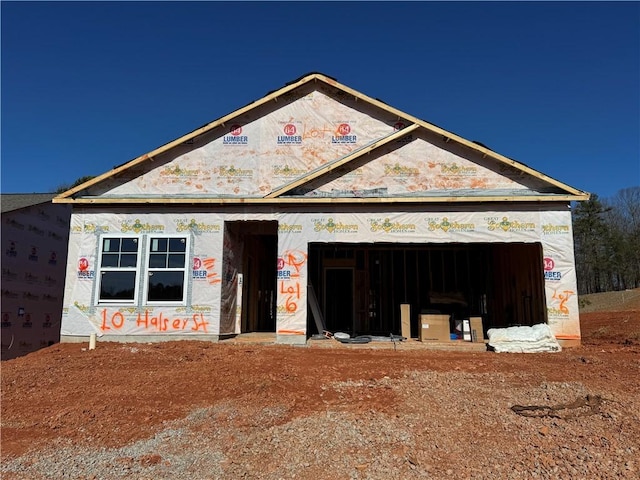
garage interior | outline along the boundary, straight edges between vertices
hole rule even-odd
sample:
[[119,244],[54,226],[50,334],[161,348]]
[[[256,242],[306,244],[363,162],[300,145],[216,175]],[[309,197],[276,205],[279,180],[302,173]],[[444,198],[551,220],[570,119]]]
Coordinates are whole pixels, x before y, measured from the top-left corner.
[[[348,333],[352,336],[363,335],[397,335],[401,333],[400,304],[410,304],[411,337],[417,337],[420,324],[419,314],[449,314],[451,331],[455,331],[456,321],[476,316],[482,316],[484,335],[490,327],[529,326],[547,321],[543,271],[542,246],[538,243],[431,244],[425,245],[403,244],[324,244],[314,243],[309,245],[309,283],[313,286],[327,331]],[[318,333],[314,320],[309,313],[307,325],[309,336]]]

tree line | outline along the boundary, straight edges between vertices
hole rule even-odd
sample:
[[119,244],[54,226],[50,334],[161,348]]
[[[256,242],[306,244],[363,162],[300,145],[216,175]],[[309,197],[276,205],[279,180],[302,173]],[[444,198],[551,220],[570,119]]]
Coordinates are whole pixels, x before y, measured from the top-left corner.
[[614,197],[601,199],[594,193],[588,201],[576,203],[572,212],[573,224],[574,248],[578,289],[578,294],[586,294],[617,290],[631,289],[640,287],[640,187],[631,187],[619,191]]

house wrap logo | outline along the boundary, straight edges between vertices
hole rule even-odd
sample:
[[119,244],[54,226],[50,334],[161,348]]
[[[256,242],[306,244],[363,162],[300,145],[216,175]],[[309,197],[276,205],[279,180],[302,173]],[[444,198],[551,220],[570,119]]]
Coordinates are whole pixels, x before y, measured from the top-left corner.
[[242,135],[242,126],[237,124],[236,124],[231,126],[229,133],[223,137],[223,145],[248,145],[248,135]]
[[18,253],[16,247],[16,242],[12,239],[9,244],[9,246],[5,251],[5,255],[9,257],[14,257],[14,258],[18,256]]
[[471,223],[460,223],[456,221],[449,221],[448,217],[431,217],[426,219],[428,226],[428,230],[431,231],[441,230],[446,233],[450,231],[455,232],[462,231],[467,232],[471,232],[475,231],[475,224]]
[[386,176],[399,177],[419,176],[419,169],[400,165],[399,163],[395,163],[394,165],[384,164],[384,172]]
[[133,223],[126,221],[122,221],[121,224],[120,229],[122,233],[135,232],[136,234],[143,233],[159,233],[164,232],[166,226],[158,224],[143,223],[137,218]]
[[552,281],[560,281],[562,278],[562,272],[555,270],[555,261],[550,257],[545,257],[543,260],[543,264],[544,276],[545,280]]
[[108,225],[97,225],[93,223],[85,223],[82,225],[75,225],[70,228],[70,233],[74,234],[83,233],[93,233],[91,234],[100,233],[104,233],[109,232],[110,229]]
[[43,237],[45,236],[45,232],[44,230],[39,228],[36,226],[30,224],[28,227],[28,230],[29,232],[39,236]]
[[379,219],[369,219],[370,227],[371,232],[398,233],[408,233],[415,232],[416,228],[415,224],[405,224],[398,222],[391,222],[388,217],[383,220]]
[[284,135],[277,135],[277,145],[297,145],[302,144],[302,136],[298,134],[298,127],[290,122],[283,125],[283,131]]
[[249,169],[245,169],[237,168],[233,166],[220,166],[218,170],[218,174],[220,177],[235,178],[253,178],[253,170]]
[[357,135],[350,135],[351,131],[351,126],[347,123],[341,123],[336,127],[336,131],[333,136],[332,134],[331,141],[332,144],[353,144],[357,143]]
[[311,219],[314,224],[314,231],[319,232],[325,230],[331,233],[357,233],[359,228],[358,224],[345,224],[341,222],[334,222],[334,218],[328,218],[325,222],[323,218],[319,219]]
[[505,232],[511,232],[534,231],[536,227],[534,222],[520,222],[516,220],[511,221],[505,215],[501,220],[497,217],[489,217],[485,219],[487,222],[487,227],[489,231],[494,231],[501,230]]
[[209,224],[202,222],[198,222],[193,218],[188,221],[186,219],[182,219],[176,220],[176,231],[178,232],[191,231],[197,234],[200,233],[219,233],[221,230],[221,226],[218,224]]
[[93,279],[95,276],[95,270],[92,269],[89,259],[85,256],[78,258],[78,264],[77,277],[78,279],[89,280]]
[[275,165],[272,170],[275,177],[284,178],[291,178],[300,176],[306,173],[307,170],[295,168],[291,167],[287,165]]
[[12,218],[7,218],[5,222],[8,225],[12,227],[20,230],[24,230],[25,229],[25,225]]
[[2,289],[1,293],[2,297],[10,299],[14,299],[19,298],[19,294],[17,291],[13,291],[8,289]]
[[568,225],[559,225],[547,224],[542,226],[542,235],[566,235],[570,233],[570,229]]
[[302,225],[296,224],[289,224],[281,222],[278,225],[278,232],[281,233],[301,233],[303,229]]
[[83,313],[88,313],[91,311],[91,307],[89,305],[83,304],[78,303],[80,302],[75,301],[74,302],[73,306]]
[[440,169],[442,174],[460,176],[469,176],[476,175],[478,171],[477,167],[473,166],[462,166],[455,163],[449,164],[444,163],[440,164]]
[[184,178],[185,177],[197,177],[202,173],[200,169],[195,169],[191,170],[182,168],[176,165],[177,166],[172,166],[166,167],[160,171],[160,176],[171,176]]

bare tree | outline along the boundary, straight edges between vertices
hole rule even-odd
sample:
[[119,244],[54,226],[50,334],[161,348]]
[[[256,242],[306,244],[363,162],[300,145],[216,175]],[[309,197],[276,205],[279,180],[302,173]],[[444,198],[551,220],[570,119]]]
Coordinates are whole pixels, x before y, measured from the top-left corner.
[[640,187],[633,187],[619,191],[614,198],[601,200],[594,194],[589,201],[576,205],[573,214],[574,236],[578,290],[582,294],[640,287]]

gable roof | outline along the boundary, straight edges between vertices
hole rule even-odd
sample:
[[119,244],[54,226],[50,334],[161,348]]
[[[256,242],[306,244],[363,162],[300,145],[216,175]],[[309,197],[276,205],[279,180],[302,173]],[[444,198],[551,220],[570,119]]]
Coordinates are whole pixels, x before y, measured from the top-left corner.
[[[440,136],[447,143],[451,142],[475,152],[484,158],[488,157],[508,168],[537,179],[554,188],[557,192],[536,196],[511,197],[507,196],[448,195],[393,198],[394,203],[470,201],[568,201],[587,200],[590,194],[574,188],[490,149],[480,143],[470,141],[430,123],[396,109],[377,99],[370,97],[348,87],[321,73],[310,73],[251,103],[195,130],[71,189],[54,198],[53,203],[199,203],[222,204],[267,204],[308,202],[313,203],[351,203],[384,202],[385,197],[366,198],[336,197],[311,198],[286,196],[293,190],[357,161],[395,140],[402,138],[419,129]],[[344,156],[314,169],[258,198],[253,197],[167,196],[160,198],[105,198],[82,195],[85,190],[140,166],[153,162],[155,158],[197,138],[246,114],[272,102],[277,102],[279,98],[314,82],[321,82],[355,99],[393,115],[407,123],[405,127],[371,143],[359,148]]]
[[54,193],[34,193],[30,194],[0,194],[1,213],[5,213],[45,203],[50,203],[56,194]]

